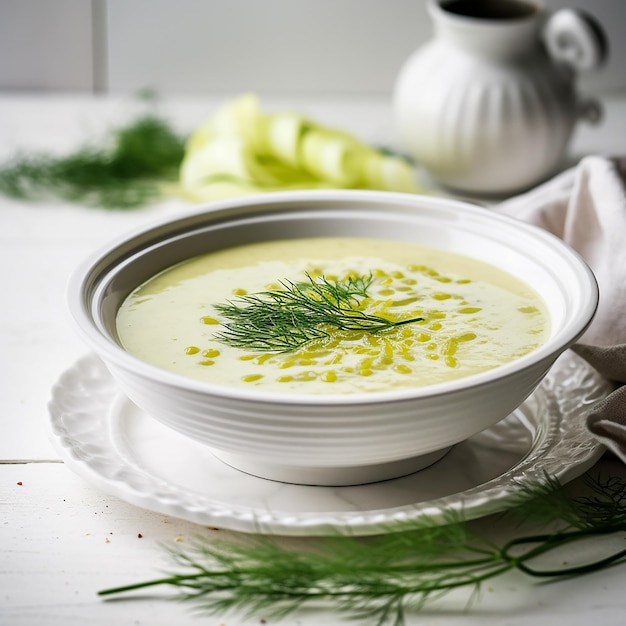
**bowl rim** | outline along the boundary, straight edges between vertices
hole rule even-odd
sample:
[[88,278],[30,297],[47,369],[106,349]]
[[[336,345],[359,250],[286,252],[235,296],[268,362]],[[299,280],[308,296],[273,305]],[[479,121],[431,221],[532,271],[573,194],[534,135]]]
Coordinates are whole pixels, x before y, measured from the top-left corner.
[[[495,212],[482,206],[461,200],[398,192],[363,190],[330,189],[269,192],[211,202],[185,209],[174,215],[162,216],[112,239],[87,256],[71,273],[66,287],[66,304],[75,326],[85,343],[94,350],[106,364],[127,370],[163,385],[181,388],[191,393],[207,394],[229,400],[286,406],[302,405],[326,407],[334,405],[371,405],[431,398],[465,390],[487,386],[512,376],[545,360],[555,360],[554,354],[564,352],[584,333],[591,323],[598,307],[599,293],[596,278],[581,255],[555,235],[539,227],[511,216]],[[333,203],[355,201],[372,203],[395,202],[426,204],[430,208],[438,206],[477,215],[508,224],[555,247],[573,266],[577,266],[589,292],[588,297],[569,335],[557,345],[550,339],[529,353],[511,361],[486,371],[445,382],[411,388],[392,389],[388,391],[360,392],[341,394],[313,394],[247,389],[199,380],[153,365],[129,353],[111,337],[98,328],[91,310],[91,300],[85,294],[86,282],[106,256],[143,236],[154,234],[164,228],[184,227],[185,223],[206,215],[209,219],[231,210],[244,208],[250,211],[277,205],[291,204],[293,211],[297,210],[297,204],[311,201]],[[105,276],[107,271],[101,269],[98,275]],[[145,244],[134,251],[139,251],[146,248]]]

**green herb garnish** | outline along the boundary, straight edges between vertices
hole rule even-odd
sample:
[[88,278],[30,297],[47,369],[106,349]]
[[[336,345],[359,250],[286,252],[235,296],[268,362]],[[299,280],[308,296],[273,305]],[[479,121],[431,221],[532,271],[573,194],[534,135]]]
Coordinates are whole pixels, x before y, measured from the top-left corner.
[[297,350],[309,342],[329,337],[329,328],[348,331],[376,333],[410,323],[424,321],[421,317],[395,321],[367,313],[357,307],[368,297],[367,291],[373,281],[373,276],[350,277],[342,281],[331,281],[322,276],[318,282],[307,274],[308,282],[281,281],[283,288],[239,297],[235,300],[215,306],[216,311],[227,320],[222,325],[224,330],[217,334],[216,338],[226,344],[248,350],[268,352],[288,352]]
[[37,201],[57,199],[89,206],[126,209],[140,207],[161,197],[164,182],[177,180],[179,166],[184,154],[184,142],[165,121],[152,114],[148,114],[127,125],[114,130],[104,146],[86,146],[67,156],[55,156],[44,154],[19,156],[0,167],[0,193],[23,200]]
[[[180,589],[184,599],[194,601],[211,615],[237,609],[248,614],[261,611],[265,617],[282,617],[310,602],[324,601],[340,611],[372,624],[402,626],[407,612],[423,609],[429,602],[457,588],[467,588],[476,594],[485,582],[511,570],[518,570],[532,577],[544,579],[562,579],[596,571],[626,559],[626,549],[600,556],[595,561],[578,564],[564,564],[557,551],[563,547],[626,532],[626,483],[618,478],[591,481],[593,495],[570,499],[554,479],[543,485],[528,486],[509,514],[518,524],[521,517],[551,525],[560,523],[561,529],[550,533],[519,537],[500,545],[472,530],[471,524],[458,518],[445,525],[422,521],[401,532],[390,532],[373,539],[360,539],[348,536],[327,538],[310,550],[294,549],[279,545],[269,538],[254,539],[251,544],[240,545],[224,542],[215,543],[199,540],[187,551],[172,551],[173,561],[187,571],[154,580],[100,591],[98,595],[109,595],[161,585],[168,585]],[[551,555],[558,565],[545,565],[545,559]],[[568,559],[577,552],[570,550]]]

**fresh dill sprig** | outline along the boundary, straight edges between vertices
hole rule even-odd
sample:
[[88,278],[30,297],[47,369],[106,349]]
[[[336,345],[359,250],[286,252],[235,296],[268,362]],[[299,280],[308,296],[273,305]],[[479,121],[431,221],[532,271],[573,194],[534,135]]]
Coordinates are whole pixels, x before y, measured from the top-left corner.
[[626,560],[626,548],[588,563],[547,568],[536,564],[563,546],[626,531],[626,482],[618,478],[593,480],[594,496],[570,499],[563,491],[555,492],[557,481],[525,488],[521,498],[507,515],[531,512],[533,517],[544,522],[561,521],[561,528],[553,532],[516,538],[501,545],[478,533],[458,515],[451,517],[445,525],[422,521],[400,532],[392,532],[364,540],[349,536],[327,537],[319,547],[307,551],[280,546],[269,538],[262,538],[245,545],[224,542],[213,544],[199,539],[186,551],[171,552],[174,562],[187,571],[148,581],[102,590],[99,595],[106,596],[162,585],[178,588],[184,599],[193,601],[199,608],[212,614],[236,609],[248,615],[261,611],[268,617],[283,617],[309,602],[322,600],[341,612],[379,626],[403,626],[407,612],[421,610],[431,601],[457,588],[468,588],[475,595],[486,581],[515,569],[533,577],[558,579],[589,573]]
[[19,155],[0,167],[0,193],[20,200],[37,201],[56,199],[92,207],[126,209],[139,207],[161,198],[163,183],[176,180],[179,166],[184,154],[184,139],[173,130],[166,121],[149,112],[124,126],[113,130],[102,146],[87,145],[68,155],[60,156],[45,154]]
[[393,321],[383,317],[366,313],[358,307],[368,295],[367,291],[373,281],[373,276],[349,277],[342,281],[331,281],[322,276],[318,281],[307,274],[307,282],[280,281],[283,288],[239,297],[235,300],[215,305],[216,311],[227,321],[222,324],[224,330],[216,334],[216,338],[226,344],[248,350],[268,352],[288,352],[296,350],[314,340],[329,337],[328,327],[344,331],[355,331],[375,333],[414,322],[423,321],[421,317]]

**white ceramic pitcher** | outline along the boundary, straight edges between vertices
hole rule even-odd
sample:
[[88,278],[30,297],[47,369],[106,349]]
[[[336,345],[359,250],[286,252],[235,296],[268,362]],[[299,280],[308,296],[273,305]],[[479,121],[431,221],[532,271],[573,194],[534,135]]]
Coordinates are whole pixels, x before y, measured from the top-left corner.
[[563,9],[551,14],[536,3],[523,0],[429,0],[428,9],[434,25],[434,38],[411,56],[400,71],[394,90],[394,116],[399,137],[405,148],[437,181],[450,188],[472,193],[502,194],[523,190],[551,175],[560,163],[578,117],[598,120],[600,108],[595,102],[582,103],[575,94],[576,73],[599,67],[604,57],[603,39],[596,26],[579,12]]

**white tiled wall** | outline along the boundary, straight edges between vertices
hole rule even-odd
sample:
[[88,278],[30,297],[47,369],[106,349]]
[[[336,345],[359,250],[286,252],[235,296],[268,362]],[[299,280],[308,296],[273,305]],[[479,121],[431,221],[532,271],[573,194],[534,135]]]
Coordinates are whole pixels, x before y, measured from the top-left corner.
[[[290,93],[324,95],[388,94],[399,67],[412,50],[429,38],[431,31],[424,0],[0,0],[0,90],[55,90],[132,92],[149,86],[161,93],[228,93],[251,90],[269,94]],[[600,73],[582,79],[584,90],[626,90],[626,0],[544,0],[548,7],[576,6],[594,15],[607,33],[611,48],[610,62]]]
[[[284,92],[379,93],[389,88],[400,63],[413,50],[415,41],[425,39],[430,29],[422,0],[231,0],[227,1],[171,0],[110,0],[109,5],[109,33],[115,45],[109,48],[109,85],[112,90],[125,90],[136,87],[141,80],[169,89],[200,92],[242,90]],[[144,25],[138,38],[134,27],[142,21]],[[160,63],[154,60],[162,50]]]
[[89,0],[0,0],[0,90],[91,90],[93,86],[93,62],[92,7]]

